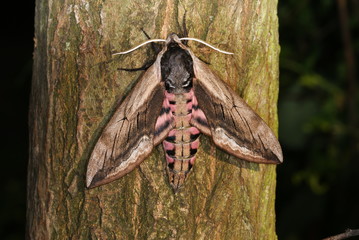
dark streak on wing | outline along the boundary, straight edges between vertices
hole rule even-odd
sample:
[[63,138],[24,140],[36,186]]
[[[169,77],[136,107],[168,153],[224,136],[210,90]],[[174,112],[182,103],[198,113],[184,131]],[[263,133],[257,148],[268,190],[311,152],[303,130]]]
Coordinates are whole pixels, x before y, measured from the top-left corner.
[[107,155],[107,151],[105,151],[104,156],[104,158],[102,168],[103,168],[106,162],[107,159],[108,161]]
[[208,125],[207,121],[205,121],[201,118],[197,117],[193,119],[195,120],[193,121],[195,121],[203,126],[208,127],[210,126]]
[[261,144],[263,149],[267,149],[260,135],[259,134],[258,138]]
[[221,109],[223,118],[225,120],[226,119],[223,106],[224,105],[220,104]]
[[252,131],[251,127],[248,122],[246,118],[242,118],[242,116],[240,115],[238,116],[241,116],[242,120],[246,125],[251,137],[253,138],[251,139],[248,139],[248,142],[251,142],[252,139],[255,141],[256,139]]
[[123,117],[123,118],[117,121],[118,122],[128,120],[127,117]]
[[138,111],[136,119],[137,126],[137,129],[139,129],[139,118],[140,114]]
[[230,111],[230,115],[232,122],[233,125],[236,130],[240,130],[237,128],[237,125],[233,117],[233,115],[232,111]]
[[127,142],[129,142],[130,138],[131,129],[132,125],[130,122],[129,125],[127,133]]
[[154,136],[158,136],[166,129],[170,126],[171,122],[170,121],[166,121],[156,129],[154,133]]
[[113,154],[115,150],[116,143],[118,138],[118,132],[116,132],[112,147],[111,152],[111,159],[113,159]]

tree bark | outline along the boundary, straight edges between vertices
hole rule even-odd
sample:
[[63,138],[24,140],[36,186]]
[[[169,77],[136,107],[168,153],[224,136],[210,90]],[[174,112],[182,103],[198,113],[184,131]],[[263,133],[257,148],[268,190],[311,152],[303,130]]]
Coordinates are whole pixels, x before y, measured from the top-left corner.
[[275,198],[275,166],[248,163],[227,154],[216,148],[207,137],[202,136],[196,163],[182,190],[176,194],[172,193],[164,168],[164,154],[161,145],[135,170],[122,178],[109,184],[91,190],[85,189],[85,177],[88,158],[100,130],[109,118],[115,105],[129,90],[141,73],[118,71],[117,67],[132,68],[142,66],[154,54],[148,46],[124,56],[112,57],[112,52],[126,50],[146,40],[142,28],[153,38],[166,38],[169,33],[180,32],[185,11],[189,36],[202,39],[222,49],[234,52],[234,57],[215,52],[197,43],[190,43],[191,48],[197,56],[210,63],[211,68],[249,103],[253,109],[277,132],[278,63],[279,59],[277,0],[259,1],[234,1],[157,0],[149,1],[130,0],[84,1],[56,1],[36,0],[34,68],[30,112],[30,152],[28,174],[27,238],[32,239],[276,239],[274,202]]

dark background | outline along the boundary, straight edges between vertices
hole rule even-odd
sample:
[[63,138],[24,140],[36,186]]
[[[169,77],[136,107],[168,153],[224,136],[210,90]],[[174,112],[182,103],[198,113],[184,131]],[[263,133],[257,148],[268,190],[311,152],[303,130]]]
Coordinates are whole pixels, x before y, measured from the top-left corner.
[[[358,114],[357,73],[349,73],[358,66],[350,68],[345,56],[345,49],[352,48],[350,60],[358,57],[359,47],[359,1],[349,0],[346,15],[348,22],[341,25],[338,5],[338,1],[330,0],[282,0],[279,4],[280,42],[281,46],[279,116],[280,125],[279,134],[284,153],[285,163],[278,167],[277,210],[277,232],[279,239],[291,240],[302,239],[319,239],[342,232],[349,228],[359,228],[359,197]],[[26,192],[26,171],[28,148],[27,118],[31,77],[34,23],[34,3],[30,1],[17,2],[12,0],[14,6],[3,6],[4,10],[8,9],[10,15],[2,15],[2,37],[5,42],[1,46],[2,66],[3,76],[0,89],[1,113],[1,170],[0,239],[23,239],[25,230]],[[343,42],[342,34],[347,29],[351,34],[349,43]]]

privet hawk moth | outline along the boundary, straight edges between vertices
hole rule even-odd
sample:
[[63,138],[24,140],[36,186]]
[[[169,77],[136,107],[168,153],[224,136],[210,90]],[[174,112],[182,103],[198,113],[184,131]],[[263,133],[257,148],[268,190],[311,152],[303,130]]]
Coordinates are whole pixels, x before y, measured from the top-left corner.
[[118,107],[97,141],[89,160],[87,171],[86,185],[91,188],[108,183],[125,175],[130,172],[144,160],[152,151],[154,147],[162,142],[164,148],[170,184],[176,192],[184,182],[195,161],[195,157],[199,144],[199,135],[202,133],[212,138],[215,145],[238,158],[258,163],[278,164],[283,161],[282,151],[279,143],[271,129],[265,123],[235,92],[210,70],[208,66],[196,57],[192,52],[182,41],[187,40],[201,40],[188,38],[180,38],[175,34],[170,34],[166,40],[150,40],[129,51],[120,54],[127,53],[149,42],[160,41],[165,42],[153,65],[148,68],[134,88]]

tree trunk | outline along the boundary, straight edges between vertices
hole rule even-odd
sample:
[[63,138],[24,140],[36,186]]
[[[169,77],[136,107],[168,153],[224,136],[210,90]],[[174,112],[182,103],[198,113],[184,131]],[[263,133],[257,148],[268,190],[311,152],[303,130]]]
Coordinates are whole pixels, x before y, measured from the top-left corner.
[[36,11],[34,65],[30,117],[30,154],[28,175],[27,237],[31,239],[276,239],[274,202],[275,196],[275,166],[250,163],[240,160],[217,149],[209,139],[202,135],[196,163],[182,190],[176,194],[172,192],[164,168],[164,153],[161,146],[157,147],[151,156],[132,172],[118,180],[106,185],[90,190],[85,188],[85,175],[89,155],[100,130],[111,115],[114,105],[129,91],[142,72],[117,71],[118,67],[127,68],[140,67],[154,55],[149,45],[125,56],[112,57],[112,52],[126,50],[146,40],[142,28],[153,38],[166,38],[169,33],[181,31],[184,13],[189,36],[202,39],[222,49],[234,52],[234,56],[223,55],[197,43],[190,43],[191,48],[197,56],[209,63],[211,68],[249,103],[273,129],[277,130],[278,63],[279,59],[277,4],[277,0],[259,1],[197,1],[193,0],[173,1],[108,0],[104,1],[56,1],[36,0]]

